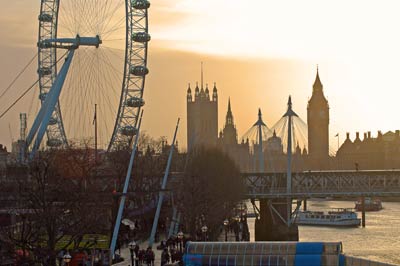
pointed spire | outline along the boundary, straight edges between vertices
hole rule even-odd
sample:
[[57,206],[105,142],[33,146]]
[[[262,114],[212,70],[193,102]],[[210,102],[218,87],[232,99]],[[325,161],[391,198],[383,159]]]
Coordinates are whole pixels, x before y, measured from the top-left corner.
[[200,95],[199,92],[198,82],[196,82],[195,95],[195,100],[197,101]]
[[258,118],[257,122],[252,126],[260,126],[258,125],[266,126],[262,119],[261,107],[260,109],[259,107],[258,114]]
[[205,96],[205,92],[202,86],[200,92],[200,97],[201,99],[205,98],[206,94]]
[[313,85],[312,95],[308,103],[308,109],[310,108],[313,110],[317,110],[321,108],[321,106],[324,106],[324,108],[329,108],[327,99],[325,98],[323,90],[323,86],[319,76],[319,68],[317,64],[317,69],[315,81]]
[[216,85],[216,83],[214,82],[213,94],[212,97],[214,102],[217,102],[218,98],[217,90]]
[[292,109],[292,102],[290,94],[289,97],[287,105],[288,106],[287,111],[283,116],[283,117],[290,116],[295,116],[299,117],[298,116]]
[[190,82],[188,85],[187,94],[187,100],[188,102],[192,102],[192,94],[190,86]]
[[201,89],[203,89],[203,62],[201,62]]
[[299,144],[298,140],[297,143],[295,153],[299,155],[301,155],[301,149],[299,145]]
[[276,130],[274,128],[273,137],[276,137]]
[[209,101],[210,100],[209,93],[208,85],[206,82],[205,96],[207,101],[208,100]]
[[315,80],[313,86],[314,91],[317,90],[322,90],[323,88],[323,86],[320,79],[319,74],[319,67],[317,64],[317,71]]
[[226,117],[226,125],[232,125],[234,124],[233,119],[233,115],[231,109],[230,98],[229,96],[228,103],[228,109]]

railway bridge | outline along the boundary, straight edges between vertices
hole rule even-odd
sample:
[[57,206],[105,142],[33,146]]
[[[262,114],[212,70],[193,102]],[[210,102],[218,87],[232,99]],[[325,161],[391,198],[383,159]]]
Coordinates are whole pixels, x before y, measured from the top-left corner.
[[[355,171],[312,171],[292,173],[289,183],[287,177],[287,173],[241,173],[246,187],[246,198],[251,199],[258,216],[256,221],[255,236],[256,240],[298,240],[298,231],[297,226],[293,224],[295,218],[295,214],[302,204],[306,208],[306,200],[310,198],[322,198],[329,197],[334,199],[355,198],[359,198],[364,202],[364,197],[396,198],[400,198],[400,170],[377,170]],[[365,226],[365,210],[362,210],[362,217],[363,226]],[[257,199],[259,202],[259,207],[254,203]],[[292,187],[288,189],[288,182]],[[295,206],[293,211],[293,203]]]

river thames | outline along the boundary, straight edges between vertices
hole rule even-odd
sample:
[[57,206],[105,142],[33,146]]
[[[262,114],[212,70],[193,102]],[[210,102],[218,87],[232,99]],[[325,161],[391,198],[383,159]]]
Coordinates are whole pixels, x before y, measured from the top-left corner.
[[[342,242],[344,253],[348,255],[372,260],[382,262],[400,265],[400,202],[382,202],[383,210],[376,212],[366,212],[366,227],[350,228],[318,227],[320,226],[299,226],[299,233],[300,241],[313,241]],[[354,201],[325,201],[311,200],[306,203],[309,211],[327,211],[333,208],[354,208]],[[251,234],[251,241],[254,241],[254,219],[249,219],[249,226]],[[361,213],[358,211],[358,217],[361,218]]]

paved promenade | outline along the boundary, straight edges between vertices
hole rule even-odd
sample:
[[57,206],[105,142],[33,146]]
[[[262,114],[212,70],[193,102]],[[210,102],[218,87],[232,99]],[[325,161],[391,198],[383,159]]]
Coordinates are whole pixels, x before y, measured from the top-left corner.
[[[114,264],[112,265],[121,266],[132,266],[131,263],[130,251],[128,247],[123,247],[125,248],[121,248],[121,257],[123,257],[125,261]],[[152,248],[155,255],[155,259],[154,266],[160,266],[161,264],[161,256],[162,250],[157,250],[156,247],[161,243],[157,242],[159,243],[154,243]],[[138,242],[140,249],[147,249],[148,245],[148,241],[140,243]],[[118,254],[118,250],[116,253]]]
[[[132,266],[131,263],[130,251],[128,247],[123,247],[125,248],[121,248],[121,257],[123,257],[125,261],[114,264],[112,265],[119,266]],[[153,244],[153,251],[155,255],[155,259],[154,266],[160,266],[161,264],[161,256],[162,250],[157,250],[157,248],[156,247],[161,243],[159,242]],[[235,236],[233,232],[228,232],[227,237],[228,235],[228,241],[235,241]],[[139,243],[140,249],[147,249],[148,245],[148,241],[143,242]],[[224,242],[225,240],[225,231],[223,231],[218,238],[219,243],[220,242]],[[119,251],[117,250],[117,255]]]

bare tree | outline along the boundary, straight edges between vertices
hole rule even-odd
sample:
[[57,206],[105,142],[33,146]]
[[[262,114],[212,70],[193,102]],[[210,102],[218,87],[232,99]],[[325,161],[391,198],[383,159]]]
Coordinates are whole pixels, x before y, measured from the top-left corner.
[[203,219],[210,230],[215,232],[221,225],[222,221],[230,215],[231,211],[239,201],[243,199],[244,187],[239,170],[232,159],[218,149],[197,148],[190,156],[180,191],[180,202],[185,221],[186,229],[190,234],[194,235],[199,228],[198,221]]
[[12,246],[21,248],[24,254],[28,252],[34,255],[32,259],[45,265],[56,266],[56,256],[59,250],[71,247],[77,247],[85,234],[101,232],[107,225],[100,222],[108,219],[98,219],[107,216],[107,200],[99,193],[98,182],[93,177],[94,160],[93,151],[85,147],[78,149],[56,150],[41,152],[37,158],[30,163],[27,178],[18,181],[18,189],[16,197],[19,205],[14,208],[19,218],[15,225],[1,232],[2,238]]

